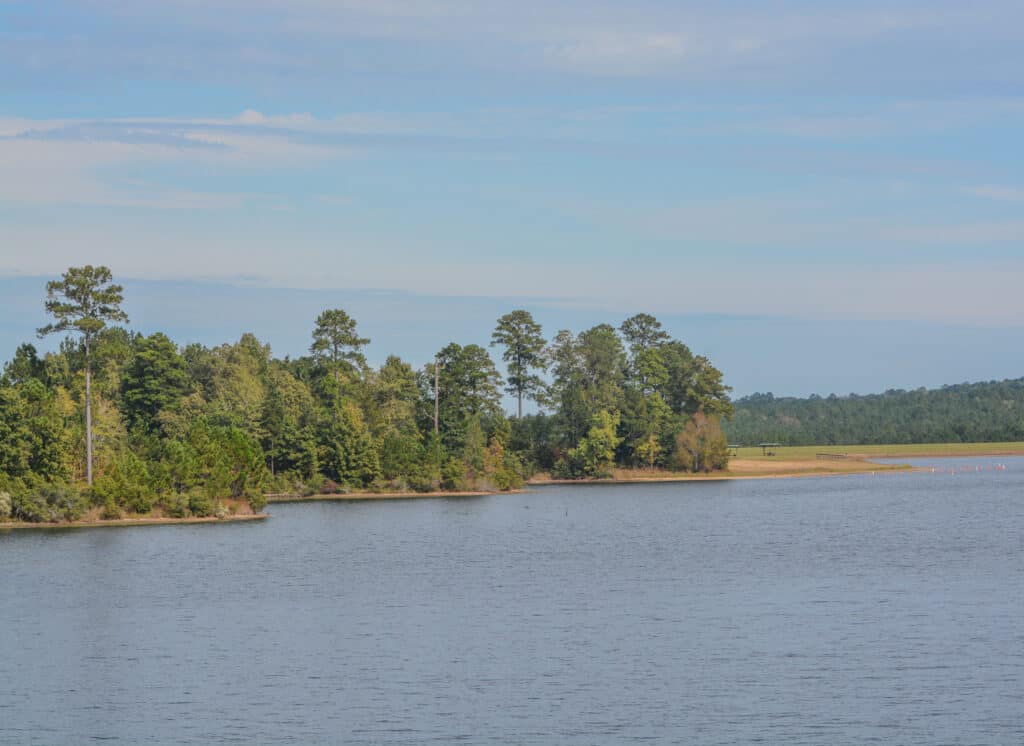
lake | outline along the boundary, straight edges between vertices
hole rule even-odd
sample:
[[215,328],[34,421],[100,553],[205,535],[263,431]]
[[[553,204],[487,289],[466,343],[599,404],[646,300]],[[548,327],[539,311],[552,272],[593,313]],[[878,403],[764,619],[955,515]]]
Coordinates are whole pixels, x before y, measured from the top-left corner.
[[468,498],[271,505],[268,521],[234,524],[0,532],[0,744],[121,742],[129,744],[376,743],[785,743],[1021,744],[1024,731],[1024,458],[923,460],[938,472],[824,478],[639,485],[552,486],[521,494]]

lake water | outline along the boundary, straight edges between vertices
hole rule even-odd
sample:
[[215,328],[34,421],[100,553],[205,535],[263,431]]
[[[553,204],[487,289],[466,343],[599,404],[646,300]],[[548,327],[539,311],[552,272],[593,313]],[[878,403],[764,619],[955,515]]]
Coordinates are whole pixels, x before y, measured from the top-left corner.
[[426,743],[607,744],[616,743],[904,743],[1021,744],[1024,736],[1024,458],[934,460],[946,472],[808,479],[650,485],[551,487],[523,494],[479,498],[274,505],[263,523],[0,532],[0,743]]

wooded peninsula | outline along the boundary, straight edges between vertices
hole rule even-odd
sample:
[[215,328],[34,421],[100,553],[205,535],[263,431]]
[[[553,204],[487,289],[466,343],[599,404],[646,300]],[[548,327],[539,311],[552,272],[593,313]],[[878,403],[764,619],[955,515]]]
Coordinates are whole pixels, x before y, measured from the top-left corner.
[[[128,329],[122,290],[107,267],[72,267],[46,287],[45,310],[52,321],[38,335],[62,334],[59,350],[41,355],[31,343],[21,344],[0,377],[0,521],[47,522],[121,519],[129,515],[176,518],[242,515],[261,512],[268,494],[383,493],[515,489],[537,471],[568,479],[609,477],[616,466],[705,473],[727,467],[728,451],[720,420],[733,414],[728,388],[711,362],[668,335],[654,316],[638,313],[615,327],[604,323],[579,333],[562,330],[549,340],[527,310],[515,310],[497,319],[490,343],[506,366],[502,377],[487,347],[451,342],[419,370],[393,354],[378,369],[368,366],[356,320],[342,309],[327,309],[312,321],[309,355],[279,359],[253,333],[212,349],[196,343],[180,346],[160,332],[146,336]],[[503,393],[516,399],[515,417],[502,410]],[[523,414],[523,403],[533,403],[537,413]]]

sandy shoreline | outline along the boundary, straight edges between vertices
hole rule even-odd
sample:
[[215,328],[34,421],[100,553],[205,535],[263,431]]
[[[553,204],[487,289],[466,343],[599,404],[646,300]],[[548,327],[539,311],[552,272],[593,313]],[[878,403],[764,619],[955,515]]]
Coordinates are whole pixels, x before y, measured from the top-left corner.
[[316,494],[308,496],[274,495],[267,495],[267,504],[282,503],[311,502],[348,501],[427,498],[478,497],[502,493],[489,491],[437,491],[423,492],[406,491],[402,492],[345,493],[341,494]]
[[[1013,448],[995,448],[990,451],[968,453],[901,451],[898,446],[883,453],[849,453],[847,457],[836,461],[732,458],[728,472],[689,474],[657,471],[646,474],[641,470],[617,469],[615,477],[600,479],[553,479],[545,475],[536,476],[526,482],[526,488],[550,485],[630,485],[650,483],[669,483],[833,477],[861,474],[904,474],[927,471],[928,467],[914,467],[904,464],[882,464],[868,459],[993,457],[1024,455],[1024,450]],[[174,525],[241,522],[267,519],[268,513],[234,515],[223,518],[212,517],[191,517],[185,518],[149,517],[55,523],[0,522],[0,531],[11,529],[51,529]],[[483,490],[463,490],[459,491],[404,492],[377,492],[337,494],[319,494],[307,496],[275,494],[267,496],[267,504],[313,502],[393,500],[481,497],[503,493]]]

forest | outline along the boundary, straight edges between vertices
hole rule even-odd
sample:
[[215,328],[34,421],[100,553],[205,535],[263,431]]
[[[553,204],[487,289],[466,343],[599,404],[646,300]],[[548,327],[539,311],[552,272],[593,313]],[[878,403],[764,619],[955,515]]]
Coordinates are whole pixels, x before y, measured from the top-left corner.
[[[59,335],[59,349],[42,354],[29,341],[21,345],[0,376],[0,521],[72,521],[88,514],[104,519],[150,514],[167,517],[225,516],[241,507],[261,511],[267,495],[392,491],[509,490],[542,469],[567,480],[609,476],[614,466],[692,471],[725,469],[728,456],[720,421],[734,413],[720,370],[666,333],[655,317],[639,313],[615,327],[604,323],[576,334],[564,329],[548,340],[529,312],[519,308],[497,319],[489,345],[450,343],[419,369],[394,354],[377,367],[369,366],[357,322],[342,308],[327,309],[311,322],[308,355],[279,358],[253,332],[217,347],[177,343],[162,333],[133,333],[122,305],[124,292],[107,267],[73,267],[48,284],[40,300],[51,323],[39,329],[40,338]],[[505,395],[516,403],[513,415],[502,408]],[[490,350],[500,355],[505,372],[500,373]]]
[[775,397],[771,394],[756,394],[736,400],[734,417],[724,427],[731,443],[755,444],[761,442],[778,442],[788,445],[838,445],[1024,441],[1024,383],[1023,379],[950,385],[936,389],[890,390],[878,395],[814,396],[807,398]]

